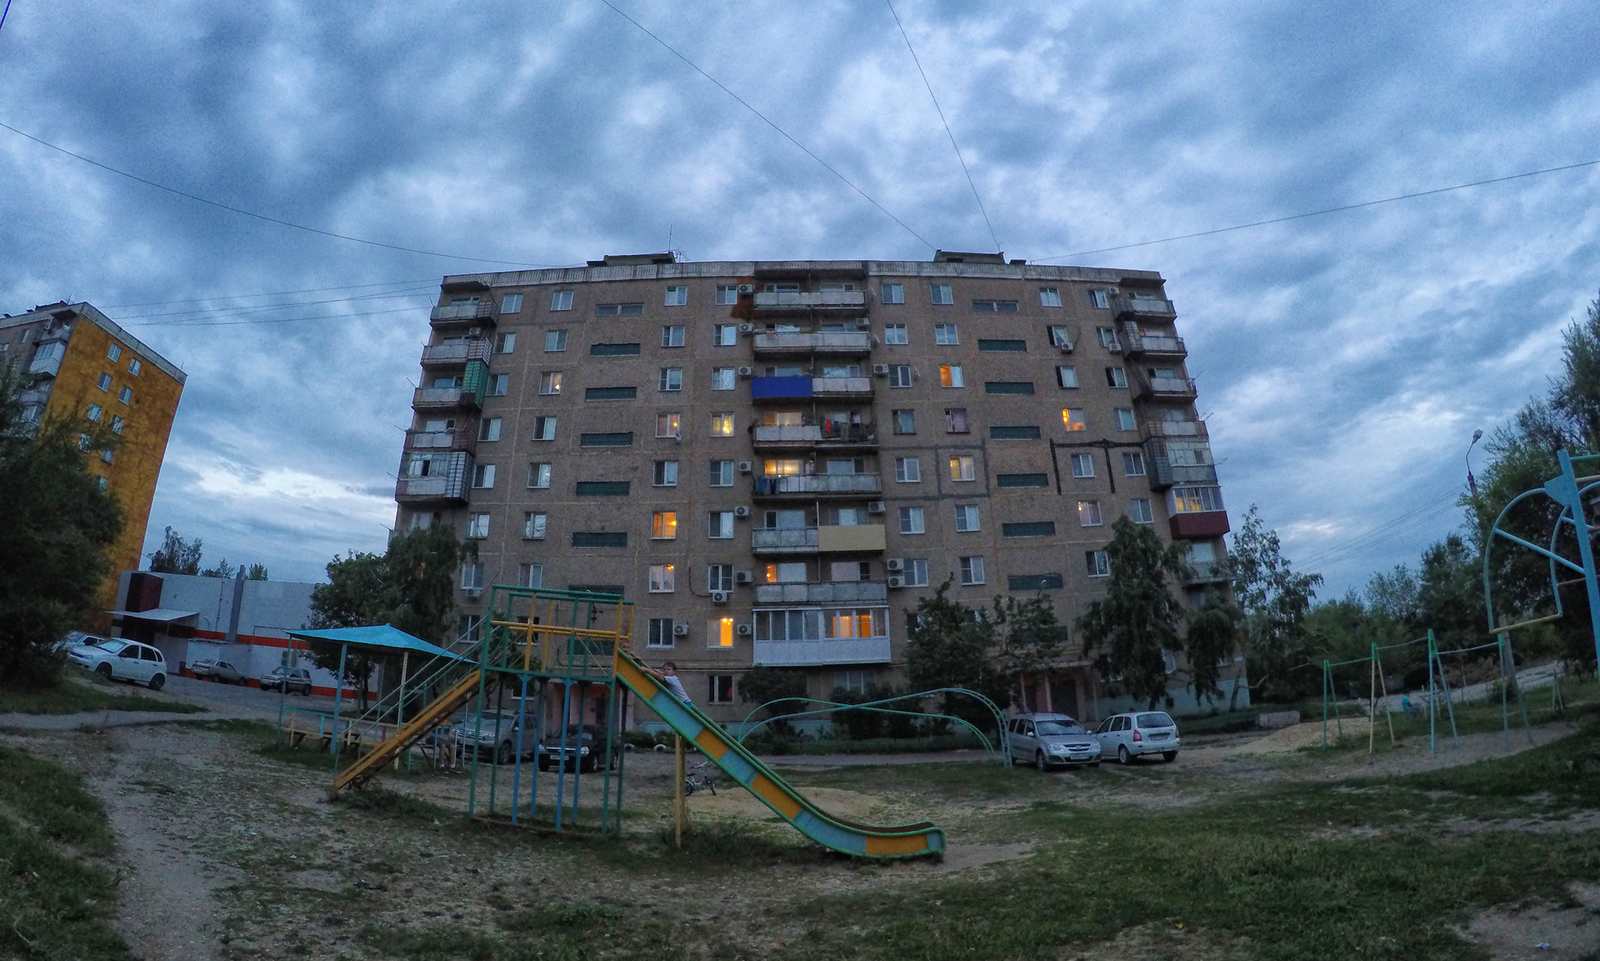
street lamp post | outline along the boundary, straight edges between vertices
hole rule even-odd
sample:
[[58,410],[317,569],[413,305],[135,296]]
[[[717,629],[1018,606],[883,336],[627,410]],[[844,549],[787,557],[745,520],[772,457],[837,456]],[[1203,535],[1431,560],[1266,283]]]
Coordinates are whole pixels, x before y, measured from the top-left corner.
[[1473,432],[1471,443],[1466,454],[1467,476],[1470,491],[1474,499],[1477,495],[1476,482],[1471,469],[1470,460],[1470,456],[1474,446],[1483,437],[1483,432],[1480,428]]

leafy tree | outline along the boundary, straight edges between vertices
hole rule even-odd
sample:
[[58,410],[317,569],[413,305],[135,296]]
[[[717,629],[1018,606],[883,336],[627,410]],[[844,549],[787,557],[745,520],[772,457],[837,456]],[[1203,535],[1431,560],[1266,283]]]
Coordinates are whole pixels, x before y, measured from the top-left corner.
[[223,558],[216,565],[201,572],[202,576],[215,578],[230,579],[234,577],[238,570],[235,566],[230,564]]
[[84,419],[81,411],[68,415],[51,415],[34,424],[19,397],[34,381],[11,365],[0,364],[0,497],[6,508],[0,525],[0,613],[0,684],[31,688],[55,684],[59,662],[51,653],[53,642],[93,613],[95,595],[111,568],[107,551],[123,530],[122,511],[88,471],[88,452],[115,446],[115,436]]
[[[946,580],[932,596],[921,598],[916,609],[907,613],[907,670],[911,687],[920,692],[945,687],[963,687],[982,693],[1004,709],[1010,702],[1009,686],[991,654],[995,644],[995,628],[989,619],[946,596],[952,582]],[[970,698],[946,692],[941,698],[941,711],[968,721],[983,731],[993,726],[994,719],[987,709]]]
[[[770,717],[778,718],[788,713],[805,710],[808,705],[802,700],[785,701],[785,698],[804,698],[807,694],[807,677],[805,671],[762,666],[754,666],[739,677],[738,688],[741,702],[747,704],[767,704]],[[786,721],[776,720],[767,726],[788,734],[790,729]]]
[[1231,664],[1243,633],[1243,615],[1237,605],[1216,591],[1207,591],[1201,605],[1189,618],[1183,642],[1191,689],[1198,700],[1221,695],[1220,681],[1224,666]]
[[[392,600],[386,560],[382,555],[351,552],[344,558],[334,558],[326,567],[330,583],[314,587],[312,595],[312,627],[319,629],[365,626],[388,623]],[[373,671],[383,660],[382,656],[357,647],[348,651],[344,658],[343,681],[357,687],[365,704]],[[329,642],[311,641],[309,651],[311,659],[318,667],[338,674],[341,664],[341,646]]]
[[1459,536],[1451,535],[1423,551],[1417,599],[1417,630],[1432,628],[1441,648],[1447,649],[1471,646],[1489,640],[1484,610],[1480,560]]
[[252,564],[245,576],[247,580],[260,581],[265,581],[269,580],[267,568],[263,564],[256,563]]
[[1235,598],[1244,612],[1248,670],[1251,692],[1260,691],[1270,699],[1290,699],[1294,694],[1293,680],[1288,673],[1309,661],[1308,638],[1304,623],[1322,575],[1295,573],[1289,560],[1282,556],[1277,532],[1265,529],[1256,506],[1252,504],[1239,531],[1234,534],[1230,558]]
[[1068,628],[1057,619],[1052,602],[1040,593],[1033,597],[1020,600],[1011,595],[996,595],[989,620],[993,625],[994,658],[1007,682],[1019,691],[1022,677],[1042,675],[1057,664],[1067,647]]
[[1168,577],[1182,578],[1188,570],[1178,545],[1164,545],[1148,526],[1136,524],[1124,515],[1113,526],[1112,538],[1107,547],[1110,575],[1106,596],[1091,603],[1077,621],[1085,656],[1094,655],[1094,666],[1104,680],[1138,700],[1146,700],[1152,708],[1167,693],[1166,653],[1183,650],[1184,609],[1168,584]]
[[197,538],[191,542],[184,539],[169,526],[165,530],[165,538],[162,548],[152,555],[149,569],[151,572],[196,575],[200,573],[200,562],[202,554],[202,541]]

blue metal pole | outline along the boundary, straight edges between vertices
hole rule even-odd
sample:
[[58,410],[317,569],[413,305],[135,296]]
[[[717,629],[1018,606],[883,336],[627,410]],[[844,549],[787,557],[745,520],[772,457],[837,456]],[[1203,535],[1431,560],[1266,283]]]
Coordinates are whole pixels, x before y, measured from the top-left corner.
[[348,644],[342,644],[338,675],[336,679],[335,688],[336,689],[333,719],[333,736],[334,742],[333,765],[336,776],[339,770],[342,736],[339,723],[343,688],[348,650]]
[[1597,582],[1595,558],[1585,511],[1580,495],[1571,459],[1566,450],[1559,450],[1557,456],[1562,469],[1562,475],[1549,481],[1543,486],[1550,496],[1571,511],[1578,545],[1589,605],[1597,658],[1600,658],[1600,586]]

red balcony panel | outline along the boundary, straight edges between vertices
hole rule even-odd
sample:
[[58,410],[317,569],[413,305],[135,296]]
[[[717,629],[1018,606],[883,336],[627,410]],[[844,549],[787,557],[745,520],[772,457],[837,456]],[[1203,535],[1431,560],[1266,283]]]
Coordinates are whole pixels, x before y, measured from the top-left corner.
[[1229,520],[1226,511],[1177,512],[1170,517],[1171,534],[1174,539],[1201,539],[1218,537],[1228,533],[1230,529]]

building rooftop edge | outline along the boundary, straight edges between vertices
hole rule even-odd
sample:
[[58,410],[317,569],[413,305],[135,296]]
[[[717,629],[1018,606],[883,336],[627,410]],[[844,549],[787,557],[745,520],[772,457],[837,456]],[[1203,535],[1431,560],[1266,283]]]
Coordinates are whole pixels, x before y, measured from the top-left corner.
[[68,304],[63,302],[39,307],[27,312],[0,319],[0,328],[15,326],[38,321],[64,310],[69,310],[81,317],[86,318],[132,348],[143,358],[176,380],[181,385],[186,383],[187,375],[181,369],[133,335],[88,302]]
[[721,261],[610,265],[597,262],[589,266],[502,271],[444,275],[441,284],[480,283],[489,287],[612,281],[754,276],[764,272],[864,273],[872,276],[961,277],[1001,279],[1079,281],[1116,284],[1131,280],[1158,284],[1165,283],[1158,271],[1111,268],[1045,265],[1041,264],[943,261],[799,260],[791,261]]

